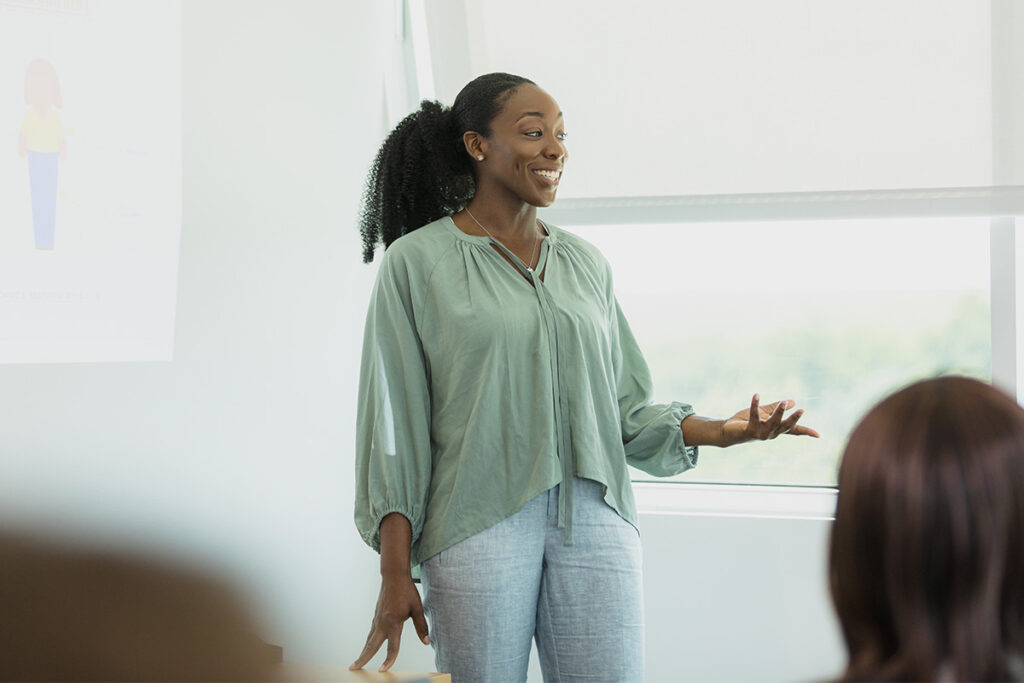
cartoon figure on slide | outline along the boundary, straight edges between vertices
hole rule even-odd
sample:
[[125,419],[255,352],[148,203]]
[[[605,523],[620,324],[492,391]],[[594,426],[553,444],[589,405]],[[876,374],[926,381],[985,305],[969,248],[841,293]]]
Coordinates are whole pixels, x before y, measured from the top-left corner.
[[28,65],[25,80],[25,103],[30,106],[21,126],[18,142],[18,154],[27,157],[30,187],[35,247],[41,250],[52,250],[54,246],[57,196],[58,164],[67,157],[65,132],[55,109],[63,106],[61,91],[57,73],[51,62],[37,58]]

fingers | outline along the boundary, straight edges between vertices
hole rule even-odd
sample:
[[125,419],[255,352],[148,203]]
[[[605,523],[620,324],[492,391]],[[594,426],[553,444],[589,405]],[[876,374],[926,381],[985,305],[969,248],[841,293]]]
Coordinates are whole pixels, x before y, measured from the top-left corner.
[[806,426],[798,425],[792,429],[789,433],[792,435],[803,436],[809,436],[815,438],[820,438],[820,434],[815,430]]
[[785,410],[786,401],[780,401],[765,407],[766,411],[770,406],[771,411],[768,415],[767,419],[758,421],[757,435],[759,439],[766,440],[775,438],[780,432]]
[[[760,410],[764,415],[764,420],[759,413],[756,423],[752,417],[750,421],[750,430],[754,437],[761,440],[771,440],[782,434],[802,435],[818,437],[820,436],[815,430],[801,426],[797,424],[805,412],[801,409],[786,417],[785,413],[796,406],[796,402],[792,398],[760,406]],[[752,415],[754,415],[753,409],[757,404],[752,402]]]
[[783,421],[780,427],[780,433],[792,433],[791,430],[795,429],[796,424],[805,412],[801,409],[796,411]]
[[364,647],[357,660],[350,665],[349,669],[354,670],[361,669],[376,653],[379,649],[385,638],[385,634],[373,626],[368,636]]
[[761,406],[759,394],[755,393],[752,398],[748,418],[747,433],[749,438],[764,440],[774,437],[773,431],[781,423],[783,411],[782,402],[778,402]]
[[[350,670],[362,669],[376,654],[386,639],[388,643],[385,660],[379,668],[380,672],[386,672],[392,667],[396,660],[400,649],[400,643],[402,632],[402,625],[400,622],[388,635],[382,630],[374,626],[368,635],[366,643],[358,659],[349,666]],[[412,616],[417,632],[424,644],[429,645],[429,639],[425,617],[420,604]]]
[[748,423],[746,429],[748,435],[757,438],[760,431],[761,422],[760,415],[760,399],[759,394],[755,393],[752,398],[750,407],[747,419]]
[[[796,411],[780,424],[779,430],[775,435],[786,433],[798,436],[810,436],[818,439],[821,435],[814,429],[797,424],[799,420],[804,414],[804,410],[801,409]],[[787,403],[794,403],[791,400]]]
[[384,672],[388,671],[394,663],[398,655],[402,630],[400,624],[398,628],[392,632],[388,638],[388,643],[387,652],[385,660],[378,671]]

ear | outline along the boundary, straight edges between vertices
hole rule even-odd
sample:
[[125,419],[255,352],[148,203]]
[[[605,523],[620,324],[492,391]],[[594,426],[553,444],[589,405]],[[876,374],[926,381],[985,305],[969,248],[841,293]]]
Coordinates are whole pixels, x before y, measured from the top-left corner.
[[485,137],[474,131],[466,131],[463,135],[463,142],[466,150],[470,157],[476,161],[481,161],[480,157],[486,158],[487,152],[487,143]]

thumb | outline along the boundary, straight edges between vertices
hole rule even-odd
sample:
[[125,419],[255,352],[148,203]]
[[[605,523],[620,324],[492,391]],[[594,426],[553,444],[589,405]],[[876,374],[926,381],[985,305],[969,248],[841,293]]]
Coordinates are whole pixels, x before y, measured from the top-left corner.
[[417,633],[421,641],[426,645],[430,644],[428,627],[421,603],[418,600],[412,611],[412,620]]

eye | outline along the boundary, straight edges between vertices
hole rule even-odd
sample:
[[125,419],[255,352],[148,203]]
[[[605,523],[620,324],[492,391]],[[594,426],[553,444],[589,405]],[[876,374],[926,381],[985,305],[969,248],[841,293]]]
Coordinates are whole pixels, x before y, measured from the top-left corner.
[[527,136],[538,138],[542,135],[541,131],[531,131],[524,133]]
[[556,134],[556,138],[562,141],[566,140],[568,136],[568,134],[564,132],[563,132]]

